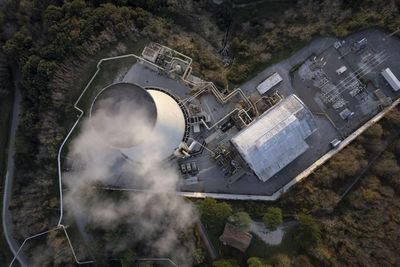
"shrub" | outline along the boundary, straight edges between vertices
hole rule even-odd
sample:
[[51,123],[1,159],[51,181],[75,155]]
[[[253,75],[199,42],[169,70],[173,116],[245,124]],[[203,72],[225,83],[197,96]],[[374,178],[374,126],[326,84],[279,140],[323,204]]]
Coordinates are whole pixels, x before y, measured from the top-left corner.
[[238,212],[228,217],[228,221],[232,224],[239,228],[243,230],[249,229],[251,226],[251,219],[247,212]]
[[276,229],[278,225],[282,224],[283,220],[282,217],[282,213],[280,209],[275,207],[269,207],[263,217],[263,221],[265,225],[268,229],[272,231]]

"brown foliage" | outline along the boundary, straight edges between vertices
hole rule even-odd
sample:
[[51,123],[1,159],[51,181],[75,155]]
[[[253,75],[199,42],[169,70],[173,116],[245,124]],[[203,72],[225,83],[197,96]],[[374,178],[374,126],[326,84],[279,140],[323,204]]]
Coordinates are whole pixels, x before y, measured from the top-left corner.
[[350,146],[345,149],[333,157],[329,163],[330,168],[337,171],[338,178],[341,179],[348,177],[354,176],[361,168],[366,165],[365,154],[365,150],[360,146]]
[[400,192],[400,167],[398,164],[398,162],[396,157],[393,153],[389,152],[384,152],[380,159],[377,163],[372,166],[372,170],[375,174],[383,179],[391,185],[399,192]]
[[312,253],[316,259],[322,263],[327,263],[327,258],[333,258],[339,263],[335,266],[353,266],[357,265],[374,266],[379,266],[386,265],[391,266],[400,264],[400,257],[397,252],[397,242],[400,237],[400,217],[398,210],[400,207],[400,197],[390,187],[383,185],[379,179],[375,176],[370,175],[363,180],[360,188],[352,192],[349,196],[350,207],[337,217],[329,218],[325,218],[321,220],[321,225],[323,232],[323,249],[325,253],[314,251]]
[[385,115],[385,117],[393,126],[398,127],[400,126],[400,109],[398,108],[394,108]]

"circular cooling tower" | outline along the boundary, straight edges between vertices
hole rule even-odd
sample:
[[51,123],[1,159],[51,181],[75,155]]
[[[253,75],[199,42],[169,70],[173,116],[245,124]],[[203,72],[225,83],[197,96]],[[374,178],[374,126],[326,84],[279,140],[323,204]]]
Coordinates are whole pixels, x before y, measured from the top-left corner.
[[110,146],[118,149],[126,156],[132,160],[140,162],[147,160],[162,160],[170,156],[181,143],[185,133],[185,119],[182,110],[174,98],[161,90],[153,89],[145,89],[137,85],[128,83],[118,83],[105,88],[96,97],[92,105],[90,112],[91,122],[94,128],[104,142]]

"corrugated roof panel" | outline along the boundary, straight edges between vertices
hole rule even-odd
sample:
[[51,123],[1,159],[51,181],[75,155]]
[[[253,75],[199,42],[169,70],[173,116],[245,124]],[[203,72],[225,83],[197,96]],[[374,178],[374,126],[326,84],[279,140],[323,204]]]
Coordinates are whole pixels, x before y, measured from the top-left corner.
[[282,81],[282,77],[276,72],[267,78],[256,87],[260,94],[263,94]]
[[294,94],[288,97],[277,106],[262,115],[248,127],[244,129],[231,139],[232,142],[239,152],[256,174],[260,180],[265,181],[282,169],[308,149],[308,145],[304,140],[314,132],[317,128],[316,123],[311,113]]

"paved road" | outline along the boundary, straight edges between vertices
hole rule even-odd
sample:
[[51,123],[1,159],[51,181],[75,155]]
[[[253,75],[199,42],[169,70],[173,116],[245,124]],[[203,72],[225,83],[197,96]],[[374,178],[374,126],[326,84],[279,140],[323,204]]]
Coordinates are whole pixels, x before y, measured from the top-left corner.
[[337,39],[330,37],[325,37],[321,38],[318,38],[306,46],[296,52],[288,58],[270,66],[256,75],[255,77],[239,86],[248,96],[255,92],[256,86],[260,83],[270,74],[274,72],[278,72],[283,78],[282,85],[282,90],[278,91],[285,96],[291,95],[294,91],[292,87],[290,74],[289,72],[292,67],[299,63],[304,61],[313,54],[319,54],[326,49],[332,45]]
[[[13,230],[13,226],[10,213],[8,209],[10,200],[11,200],[12,188],[14,173],[14,166],[15,144],[15,139],[16,131],[18,126],[20,110],[20,103],[21,97],[19,89],[16,86],[16,91],[14,101],[13,111],[12,118],[12,122],[10,132],[7,165],[7,169],[4,190],[3,202],[2,213],[2,221],[3,231],[9,246],[14,255],[21,245],[13,238],[12,234]],[[23,255],[19,255],[18,260],[22,266],[26,266],[26,259],[24,259]]]

